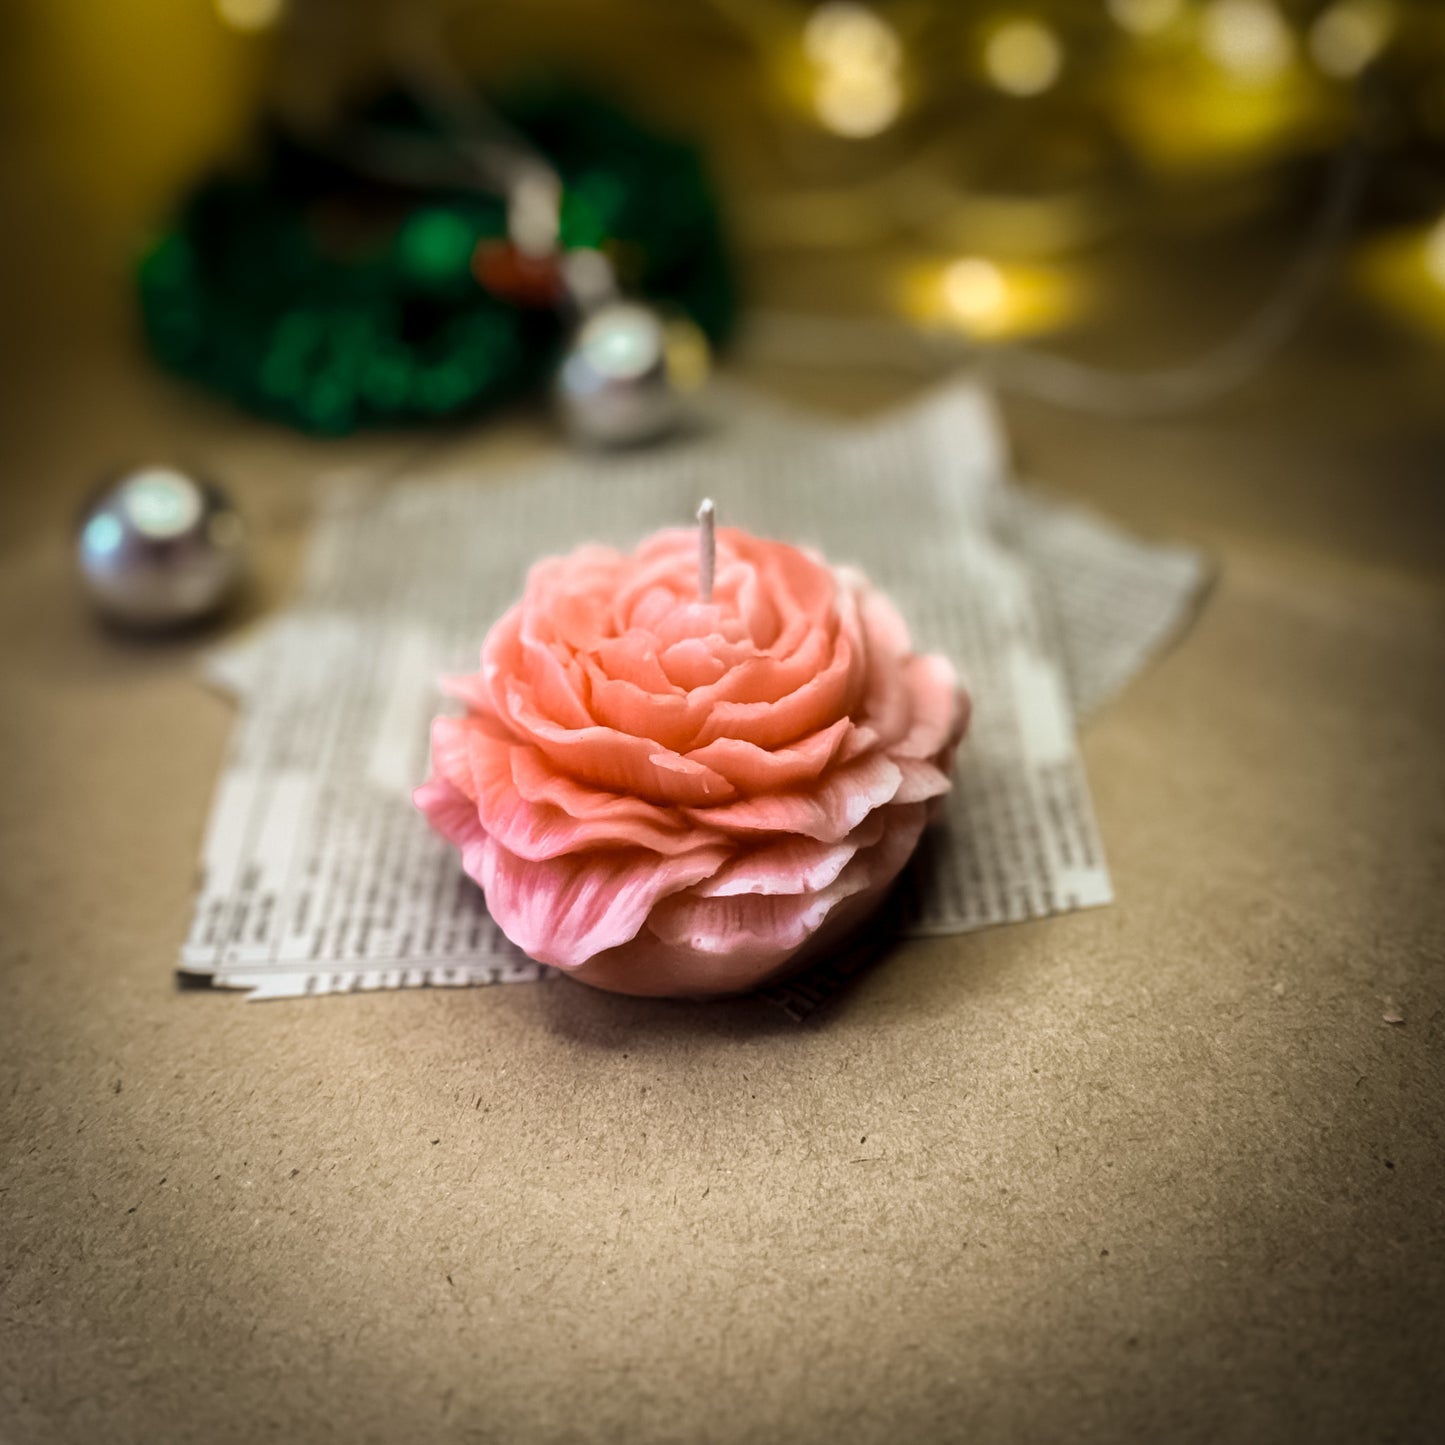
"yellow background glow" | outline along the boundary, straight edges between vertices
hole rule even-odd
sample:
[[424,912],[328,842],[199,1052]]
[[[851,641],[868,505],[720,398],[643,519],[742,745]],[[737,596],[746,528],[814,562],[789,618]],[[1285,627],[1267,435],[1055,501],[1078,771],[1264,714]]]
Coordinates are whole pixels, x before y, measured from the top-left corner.
[[1005,93],[1021,97],[1037,95],[1049,89],[1057,80],[1063,65],[1063,48],[1053,30],[1037,19],[1020,19],[1004,22],[987,37],[984,50],[984,65],[991,82]]

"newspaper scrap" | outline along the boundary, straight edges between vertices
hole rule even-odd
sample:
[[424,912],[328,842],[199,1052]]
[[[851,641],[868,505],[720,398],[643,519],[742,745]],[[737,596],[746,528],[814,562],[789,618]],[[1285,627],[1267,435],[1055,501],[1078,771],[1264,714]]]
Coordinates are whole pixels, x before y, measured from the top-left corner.
[[[519,593],[530,560],[595,537],[627,546],[658,526],[687,522],[699,496],[712,496],[730,523],[816,546],[835,562],[857,563],[896,598],[921,648],[946,652],[960,664],[977,702],[945,822],[933,832],[904,890],[905,932],[938,935],[1106,903],[1112,895],[1074,734],[1072,697],[1096,703],[1124,682],[1186,609],[1202,572],[1194,554],[1148,548],[1089,519],[1028,499],[1005,481],[999,429],[984,393],[960,384],[882,422],[854,428],[789,423],[773,410],[689,448],[602,460],[569,459],[498,481],[450,476],[337,494],[317,524],[300,602],[256,639],[212,658],[211,678],[243,695],[243,708],[213,806],[194,923],[180,968],[261,999],[364,989],[538,980],[553,973],[514,949],[487,915],[481,894],[409,804],[409,790],[426,775],[428,722],[439,705],[435,677],[471,666],[485,629]],[[798,1015],[827,984],[814,979],[775,1000]]]
[[1084,510],[1029,490],[1020,492],[1020,543],[1031,564],[1047,609],[1057,622],[1060,656],[1075,714],[1088,718],[1117,694],[1189,621],[1202,596],[1209,574],[1204,558],[1196,549],[1176,545],[1146,544]]

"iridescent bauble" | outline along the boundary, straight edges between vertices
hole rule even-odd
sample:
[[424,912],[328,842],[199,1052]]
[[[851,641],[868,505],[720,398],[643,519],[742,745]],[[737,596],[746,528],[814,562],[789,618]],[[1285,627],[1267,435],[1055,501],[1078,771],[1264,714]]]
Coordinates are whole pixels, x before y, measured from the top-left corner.
[[218,609],[236,589],[244,569],[245,530],[238,512],[220,489],[174,468],[155,466],[131,470],[101,489],[85,508],[76,541],[78,569],[86,591],[99,613],[109,621],[131,628],[154,630],[177,626],[203,618]]
[[619,300],[607,302],[585,317],[568,346],[556,379],[556,400],[564,425],[573,439],[583,444],[604,447],[630,446],[653,440],[674,428],[684,415],[687,395],[702,385],[708,370],[707,344],[699,328],[685,319],[667,318],[643,303]]

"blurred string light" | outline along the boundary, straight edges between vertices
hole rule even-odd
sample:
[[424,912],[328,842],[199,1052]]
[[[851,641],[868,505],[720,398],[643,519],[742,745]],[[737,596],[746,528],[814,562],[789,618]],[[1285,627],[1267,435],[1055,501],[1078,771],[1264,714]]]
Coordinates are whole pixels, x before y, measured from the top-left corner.
[[1435,223],[1427,235],[1425,243],[1425,266],[1430,278],[1439,287],[1445,290],[1445,216]]
[[819,119],[831,132],[851,138],[866,138],[882,133],[899,117],[903,102],[902,65],[904,49],[894,28],[868,6],[848,0],[828,0],[813,11],[804,27],[803,49],[815,72],[814,105]]
[[[1101,415],[1142,416],[1196,407],[1227,393],[1253,377],[1296,330],[1332,274],[1358,206],[1365,170],[1364,126],[1343,129],[1350,117],[1321,76],[1351,80],[1378,58],[1402,23],[1402,0],[1320,0],[1293,26],[1281,0],[1107,0],[1099,7],[1119,30],[1136,39],[1168,35],[1169,44],[1136,48],[1141,64],[1121,68],[1108,99],[1116,120],[1143,158],[1165,168],[1209,172],[1242,164],[1252,169],[1329,143],[1336,154],[1321,211],[1276,289],[1224,339],[1184,362],[1128,373],[1095,366],[1028,345],[1030,338],[1062,329],[1088,305],[1092,287],[1079,269],[958,252],[900,270],[893,316],[848,317],[753,311],[748,339],[775,360],[812,365],[933,369],[982,354],[1002,388]],[[973,33],[973,62],[994,89],[1019,97],[1042,95],[1059,81],[1069,57],[1051,18],[1066,11],[1035,0],[1036,14],[995,12],[994,22]],[[830,4],[817,7],[804,46],[808,60],[823,76],[862,73],[881,88],[896,87],[907,63],[895,31],[864,5]],[[1444,218],[1368,250],[1370,283],[1382,300],[1445,333],[1445,222]],[[923,209],[909,198],[928,184],[936,203],[952,190],[959,215],[975,201],[921,160],[907,170],[910,183],[856,197],[874,238],[919,226]],[[831,244],[850,213],[842,187],[805,199],[817,208],[808,245]],[[951,232],[966,246],[980,246],[977,228],[964,224]],[[929,222],[930,243],[947,245],[947,225]],[[774,231],[795,240],[796,207]],[[1002,236],[999,248],[1012,259],[1020,253]]]
[[815,95],[815,105],[819,118],[828,129],[841,136],[857,139],[864,139],[883,133],[897,118],[902,108],[902,90],[896,79],[890,76],[864,78],[832,74],[820,78]]
[[1294,58],[1294,35],[1278,9],[1268,0],[1211,0],[1201,15],[1201,42],[1206,55],[1238,80],[1259,83],[1275,80],[1287,70]]
[[[896,317],[839,317],[753,310],[747,340],[772,361],[813,366],[895,368],[932,373],[965,357],[985,361],[1000,388],[1085,412],[1119,417],[1159,415],[1197,407],[1230,392],[1252,378],[1296,331],[1330,276],[1356,213],[1366,171],[1364,136],[1357,133],[1335,156],[1321,210],[1293,262],[1261,306],[1222,341],[1182,363],[1132,373],[1096,366],[1025,344],[1030,336],[1060,328],[1085,308],[1091,290],[1083,276],[1058,267],[1022,266],[971,255],[909,269],[901,278],[901,303]],[[1410,319],[1445,328],[1445,283],[1422,287],[1436,233],[1424,245],[1418,229],[1386,250],[1369,249],[1363,278],[1384,300],[1414,299]],[[1442,271],[1445,267],[1445,220],[1439,222]]]
[[1376,303],[1403,321],[1436,337],[1445,337],[1445,215],[1429,226],[1397,230],[1370,238],[1357,251],[1354,268],[1357,281]]
[[1190,22],[1157,56],[1120,69],[1104,99],[1130,144],[1152,167],[1173,172],[1202,174],[1242,167],[1257,169],[1281,158],[1338,141],[1351,114],[1314,68],[1299,64],[1299,39],[1275,0],[1206,0],[1186,13]]
[[1174,24],[1184,12],[1183,0],[1107,0],[1107,9],[1112,19],[1124,30],[1138,36],[1152,36],[1160,34]]
[[1062,70],[1064,57],[1063,46],[1053,29],[1035,18],[1018,18],[1005,21],[992,30],[985,42],[982,59],[985,70],[993,86],[1007,94],[1019,97],[1031,97],[1045,92],[1055,84]]
[[902,47],[898,37],[888,22],[864,5],[846,0],[828,0],[811,14],[805,27],[803,41],[805,53],[814,64],[825,69],[896,69],[902,59]]
[[1003,274],[996,263],[984,258],[963,257],[947,266],[941,278],[943,297],[951,313],[967,326],[985,326],[998,319],[1007,308],[1008,290]]
[[271,28],[281,19],[286,6],[286,0],[214,0],[216,12],[221,21],[231,28],[244,33],[259,33]]
[[1308,45],[1312,58],[1322,72],[1338,79],[1353,79],[1380,55],[1391,39],[1396,23],[1395,7],[1387,0],[1338,0],[1317,17],[1309,32]]
[[1056,267],[1003,261],[967,254],[944,262],[925,263],[904,275],[903,308],[906,315],[925,331],[960,333],[972,342],[995,343],[1057,331],[1078,315],[1086,295],[1082,278]]

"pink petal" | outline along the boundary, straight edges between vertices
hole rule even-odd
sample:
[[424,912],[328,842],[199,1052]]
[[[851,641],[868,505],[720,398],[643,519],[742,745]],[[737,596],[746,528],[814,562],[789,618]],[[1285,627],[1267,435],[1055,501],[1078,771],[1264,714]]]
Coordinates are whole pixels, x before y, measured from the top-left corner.
[[802,947],[840,903],[882,881],[869,862],[873,849],[856,854],[824,887],[812,892],[772,893],[755,892],[722,896],[704,895],[701,890],[691,890],[661,901],[648,920],[648,930],[667,944],[687,946],[701,953],[750,956],[769,951],[780,959]]
[[798,641],[798,645],[786,653],[753,651],[731,665],[725,674],[702,688],[710,702],[769,703],[790,694],[818,675],[833,660],[836,649],[837,627],[813,626]]
[[473,801],[452,785],[441,779],[433,778],[415,789],[412,795],[414,804],[426,817],[433,829],[457,847],[462,848],[481,841],[483,833]]
[[[791,603],[796,610],[815,617],[831,609],[838,586],[836,574],[815,554],[769,540],[735,532],[739,554],[756,558],[760,569],[769,581],[769,590],[775,599]],[[721,535],[734,529],[719,529]]]
[[851,568],[840,569],[840,575],[858,600],[862,620],[869,637],[870,649],[895,658],[902,658],[912,653],[911,639],[906,623],[887,594],[872,585],[864,575]]
[[718,593],[731,601],[746,628],[748,636],[756,648],[767,649],[774,645],[781,629],[781,619],[768,591],[762,584],[756,566],[748,562],[734,559],[720,567],[717,581]]
[[667,859],[643,850],[616,850],[566,855],[541,862],[521,860],[494,839],[487,839],[480,853],[477,880],[483,887],[490,913],[507,937],[537,961],[565,968],[577,967],[598,953],[633,939],[660,900],[707,877],[727,858],[727,847],[707,847]]
[[907,647],[907,631],[893,606],[881,593],[871,592],[863,596],[860,603],[868,659],[866,689],[861,706],[861,718],[879,737],[885,748],[891,751],[908,732],[913,720],[913,695],[908,683],[905,667],[907,652],[898,650],[900,644]]
[[627,679],[651,693],[681,695],[682,690],[670,681],[659,662],[656,636],[639,629],[624,631],[620,636],[600,639],[592,651],[606,676]]
[[481,674],[446,674],[439,681],[440,689],[445,695],[463,703],[472,711],[491,711],[493,707],[492,696]]
[[660,694],[651,692],[626,679],[606,676],[597,664],[588,662],[587,666],[593,722],[639,737],[649,738],[669,749],[685,751],[697,733],[702,710],[685,694],[674,691]]
[[662,668],[671,682],[680,688],[689,691],[717,682],[727,672],[727,664],[717,653],[710,640],[702,637],[686,637],[664,647],[659,658]]
[[529,615],[546,619],[555,636],[573,651],[585,651],[600,636],[611,633],[611,600],[620,579],[631,567],[630,560],[615,550],[589,543],[565,557],[546,558],[534,565],[528,577],[523,605]]
[[901,757],[896,755],[892,758],[902,773],[902,781],[893,802],[900,805],[924,802],[944,795],[951,791],[952,784],[947,774],[931,762]]
[[528,638],[524,629],[522,640],[525,658],[525,674],[537,706],[542,713],[564,727],[586,727],[593,721],[585,702],[586,685],[580,665],[571,654],[559,656],[560,645]]
[[825,842],[840,842],[875,809],[891,801],[902,783],[902,770],[884,755],[874,754],[834,771],[814,790],[771,794],[707,808],[685,808],[686,813],[700,823],[729,833],[799,834]]
[[[663,901],[652,917],[661,919],[676,908],[678,916],[663,927],[684,942],[666,943],[648,926],[628,943],[598,955],[577,970],[576,977],[594,985],[629,994],[704,997],[743,992],[796,967],[804,959],[822,957],[868,918],[891,886],[918,842],[925,810],[922,806],[884,809],[887,823],[877,844],[859,852],[848,867],[854,871],[845,886],[850,888],[860,877],[867,880],[864,886],[833,906],[822,923],[797,946],[783,945],[779,938],[795,939],[801,930],[775,930],[754,926],[730,930],[724,951],[712,951],[719,931],[704,918],[695,919],[696,929],[686,927],[686,901],[701,894],[701,884]],[[694,936],[704,947],[691,947]]]
[[679,642],[691,639],[703,639],[713,643],[719,640],[726,644],[748,645],[745,623],[725,604],[717,600],[705,604],[693,596],[674,596],[670,608],[654,624],[659,643],[666,649]]
[[833,761],[854,725],[846,717],[786,748],[767,750],[737,738],[719,738],[703,747],[689,751],[684,756],[713,768],[744,793],[755,794],[779,791],[816,779]]
[[434,772],[441,780],[468,797],[474,799],[474,787],[471,770],[469,736],[471,729],[467,721],[447,716],[439,716],[433,720],[431,728],[431,761]]
[[929,816],[929,808],[924,804],[894,804],[886,810],[884,828],[878,842],[870,848],[861,850],[849,868],[859,867],[867,870],[870,887],[887,888],[899,876],[916,849]]
[[723,897],[750,894],[781,894],[816,893],[830,884],[860,849],[870,847],[880,839],[889,809],[878,809],[839,843],[825,843],[801,837],[784,837],[777,842],[761,844],[731,859],[707,880],[690,890],[698,897]]
[[895,757],[932,759],[956,745],[967,725],[969,699],[959,688],[953,666],[940,655],[928,654],[911,657],[906,665],[906,678],[913,704],[911,725],[907,733],[891,751]]
[[881,749],[881,740],[873,729],[865,724],[855,724],[846,739],[837,759],[838,763],[847,763],[862,755]]
[[507,715],[510,722],[561,770],[578,779],[615,793],[631,793],[655,803],[699,806],[736,797],[736,789],[716,771],[666,750],[650,739],[637,737],[598,725],[568,730],[542,715],[520,687],[514,684],[507,687]]
[[[623,629],[644,632],[655,638],[662,623],[679,603],[674,586],[660,584],[648,585],[633,598],[625,592],[616,599],[615,612],[618,623]],[[640,584],[646,579],[638,578]]]
[[[720,839],[674,811],[663,810],[636,799],[619,799],[604,793],[592,793],[596,806],[579,805],[572,812],[550,800],[524,796],[516,781],[517,773],[537,764],[533,749],[471,729],[463,731],[459,745],[465,753],[467,776],[465,783],[443,773],[442,778],[473,802],[473,810],[485,831],[522,859],[538,861],[568,853],[603,847],[645,848],[663,855],[675,856]],[[573,783],[575,806],[587,792]]]
[[825,667],[802,683],[795,691],[770,702],[739,703],[724,701],[715,702],[696,739],[699,747],[721,738],[738,738],[764,748],[777,748],[829,725],[852,712],[855,649],[846,634],[840,634],[833,655]]
[[696,838],[698,828],[678,809],[652,803],[636,796],[619,794],[578,782],[557,771],[542,754],[529,745],[518,745],[511,750],[510,760],[513,779],[519,793],[526,801],[553,805],[575,818],[647,830],[656,835],[644,845],[656,847],[661,851],[679,851],[656,842],[656,838],[680,833]]
[[522,859],[538,861],[586,848],[619,843],[618,832],[632,832],[626,827],[620,830],[574,818],[552,805],[527,802],[516,789],[512,774],[510,756],[514,746],[476,733],[470,737],[469,758],[476,812],[483,829]]
[[517,604],[506,612],[492,627],[483,641],[480,676],[490,710],[505,720],[509,718],[507,688],[524,675],[523,658],[520,636],[523,617],[523,604]]

